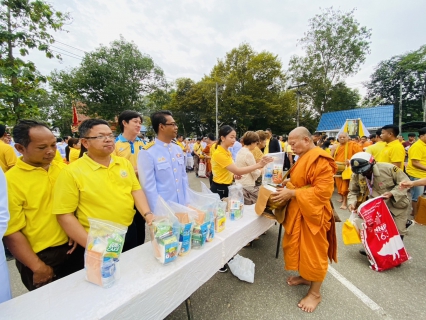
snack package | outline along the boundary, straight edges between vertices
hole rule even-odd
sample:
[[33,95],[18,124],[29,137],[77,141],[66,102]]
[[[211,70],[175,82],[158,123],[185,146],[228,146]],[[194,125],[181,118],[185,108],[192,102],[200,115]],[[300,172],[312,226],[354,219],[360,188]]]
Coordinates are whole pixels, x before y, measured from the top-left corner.
[[172,210],[161,197],[159,197],[156,206],[155,219],[150,227],[151,243],[153,247],[154,255],[160,263],[165,264],[172,262],[178,257],[179,249],[180,226],[179,220],[177,219]]
[[90,225],[85,253],[85,262],[86,280],[96,284],[105,288],[109,288],[120,278],[119,269],[119,259],[124,243],[125,235],[127,231],[127,227],[117,223],[100,219],[88,218]]
[[235,184],[228,187],[229,191],[228,198],[228,203],[229,219],[232,221],[238,220],[243,217],[244,205],[243,187],[244,186]]
[[210,193],[212,194],[207,194],[196,192],[188,188],[187,192],[189,201],[188,206],[194,208],[198,211],[204,212],[205,216],[204,222],[209,222],[209,228],[207,236],[207,242],[213,241],[215,234],[215,229],[216,209],[218,202],[219,196],[216,194]]
[[265,156],[271,157],[273,158],[273,162],[267,164],[264,168],[262,179],[262,184],[264,185],[268,184],[274,186],[276,186],[282,183],[283,177],[283,169],[285,156],[285,152],[282,152],[278,153],[270,153]]
[[198,219],[198,215],[196,211],[189,208],[180,204],[170,201],[168,203],[170,207],[175,213],[175,215],[178,219],[180,224],[179,247],[179,255],[182,256],[188,254],[191,249],[192,236],[193,230],[195,224],[194,220]]
[[215,231],[219,233],[225,230],[226,222],[226,214],[227,202],[221,201],[220,201],[217,206],[216,214]]

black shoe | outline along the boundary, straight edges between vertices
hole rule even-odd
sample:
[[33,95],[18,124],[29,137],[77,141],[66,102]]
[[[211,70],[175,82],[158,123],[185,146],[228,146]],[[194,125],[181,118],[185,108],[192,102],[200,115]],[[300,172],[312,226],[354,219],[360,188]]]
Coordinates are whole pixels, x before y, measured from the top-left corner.
[[414,226],[414,221],[412,220],[407,220],[406,225],[406,229],[410,228],[413,224]]
[[367,254],[365,250],[364,249],[360,249],[359,252],[361,254],[365,256],[367,256]]
[[228,267],[226,263],[222,268],[219,269],[219,272],[224,273],[228,271]]
[[14,256],[12,255],[6,255],[6,261],[9,261],[14,260]]

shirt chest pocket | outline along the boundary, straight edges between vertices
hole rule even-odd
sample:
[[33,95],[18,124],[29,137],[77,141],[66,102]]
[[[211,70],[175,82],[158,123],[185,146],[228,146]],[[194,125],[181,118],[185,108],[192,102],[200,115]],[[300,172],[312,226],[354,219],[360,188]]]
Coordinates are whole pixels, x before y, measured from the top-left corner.
[[155,166],[157,166],[157,170],[159,171],[166,170],[170,168],[171,168],[171,167],[170,163],[166,162],[162,163],[159,163]]
[[177,161],[179,165],[184,165],[184,159],[182,158],[178,158]]

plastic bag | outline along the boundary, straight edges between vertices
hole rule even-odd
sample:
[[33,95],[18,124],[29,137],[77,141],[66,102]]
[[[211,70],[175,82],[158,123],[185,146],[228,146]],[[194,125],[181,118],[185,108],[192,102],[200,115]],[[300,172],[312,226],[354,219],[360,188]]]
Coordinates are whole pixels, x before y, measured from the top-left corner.
[[206,175],[206,165],[204,161],[200,159],[198,173],[198,177],[204,178],[208,177]]
[[360,231],[361,239],[371,265],[370,268],[376,271],[383,271],[397,266],[410,259],[401,238],[393,218],[385,202],[382,197],[377,197],[369,200],[360,205],[358,209],[358,213],[364,220]]
[[119,259],[122,249],[124,245],[125,235],[127,231],[127,227],[117,223],[100,219],[88,218],[90,227],[85,253],[85,262],[86,280],[96,284],[105,288],[109,288],[120,278]]
[[217,206],[216,212],[215,231],[219,233],[225,230],[226,224],[226,214],[227,202],[221,201],[220,201]]
[[215,228],[216,208],[218,201],[218,195],[213,193],[211,194],[205,194],[193,191],[192,189],[187,189],[188,201],[188,206],[194,208],[198,211],[202,211],[205,215],[205,219],[204,221],[209,223],[208,230],[207,238],[207,242],[213,241],[215,234]]
[[228,187],[229,192],[228,195],[228,205],[229,217],[231,221],[239,220],[243,217],[244,205],[244,200],[243,189],[242,185],[232,185]]
[[195,222],[194,221],[198,219],[198,213],[195,211],[187,207],[177,203],[170,201],[168,203],[170,207],[175,213],[175,215],[178,219],[180,224],[179,245],[178,253],[180,256],[188,254],[191,249],[192,235]]
[[276,186],[282,183],[283,177],[283,169],[285,156],[285,152],[282,152],[278,153],[270,153],[265,156],[271,157],[274,158],[272,162],[267,164],[264,168],[262,178],[262,184],[264,185],[269,184],[275,186]]
[[232,260],[228,262],[228,265],[232,273],[238,278],[243,281],[249,282],[250,283],[254,283],[255,265],[252,260],[249,259],[241,256],[237,253]]
[[359,231],[354,222],[356,215],[353,211],[350,216],[345,222],[343,225],[342,230],[342,235],[343,241],[345,245],[357,244],[361,243],[360,234],[359,236]]
[[163,264],[169,263],[175,260],[178,256],[179,248],[180,224],[173,211],[166,203],[163,198],[159,196],[157,202],[154,214],[155,218],[151,226],[150,227],[151,243],[153,247],[154,255],[157,259],[157,260]]

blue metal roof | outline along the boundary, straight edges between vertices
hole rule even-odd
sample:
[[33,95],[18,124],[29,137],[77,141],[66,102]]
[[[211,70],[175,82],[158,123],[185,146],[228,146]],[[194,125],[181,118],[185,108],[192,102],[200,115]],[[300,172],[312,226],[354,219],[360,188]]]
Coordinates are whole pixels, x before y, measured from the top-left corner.
[[347,119],[356,119],[360,118],[366,128],[378,128],[388,124],[393,124],[393,113],[394,105],[387,105],[385,106],[377,106],[369,108],[360,108],[356,109],[324,113],[321,118],[316,131],[321,131],[336,130],[340,129],[344,124]]

